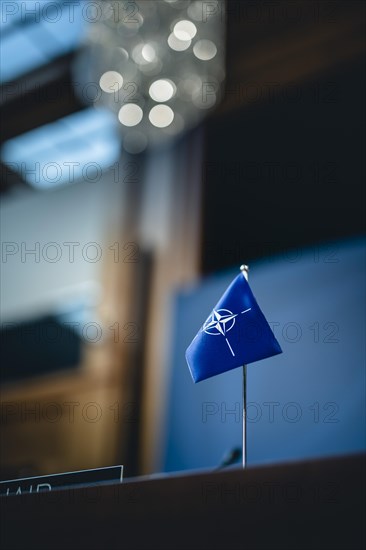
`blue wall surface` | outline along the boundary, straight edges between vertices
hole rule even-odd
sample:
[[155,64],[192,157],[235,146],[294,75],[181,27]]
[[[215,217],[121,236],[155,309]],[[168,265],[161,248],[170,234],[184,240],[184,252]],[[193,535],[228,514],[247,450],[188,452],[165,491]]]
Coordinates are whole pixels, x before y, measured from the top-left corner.
[[[249,365],[247,388],[248,410],[248,461],[249,465],[356,452],[365,450],[365,295],[365,240],[332,243],[310,249],[293,250],[265,261],[255,262],[250,266],[249,283],[283,350],[283,354]],[[236,269],[204,279],[198,286],[186,289],[177,296],[174,305],[174,324],[169,387],[169,402],[166,418],[165,449],[162,471],[174,471],[217,466],[227,451],[241,445],[242,368],[237,369],[194,385],[185,361],[185,350],[225,289],[239,271]]]

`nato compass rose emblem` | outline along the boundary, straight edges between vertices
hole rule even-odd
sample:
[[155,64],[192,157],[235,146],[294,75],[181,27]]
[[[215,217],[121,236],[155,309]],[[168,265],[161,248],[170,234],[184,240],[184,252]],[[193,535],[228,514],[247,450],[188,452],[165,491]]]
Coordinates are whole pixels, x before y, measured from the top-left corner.
[[[235,319],[239,314],[233,314],[230,310],[226,309],[213,310],[213,311],[202,327],[202,331],[209,335],[220,335],[224,336],[226,342],[233,357],[235,354],[226,335],[235,325]],[[251,307],[239,313],[243,314],[251,310]]]

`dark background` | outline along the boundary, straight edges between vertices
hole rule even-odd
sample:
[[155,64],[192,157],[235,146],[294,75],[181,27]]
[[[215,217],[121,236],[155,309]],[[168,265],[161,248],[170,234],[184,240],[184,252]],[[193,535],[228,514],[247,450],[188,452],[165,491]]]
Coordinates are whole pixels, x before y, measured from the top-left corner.
[[227,77],[226,95],[217,115],[205,125],[206,153],[203,177],[204,183],[202,246],[202,269],[207,272],[288,249],[359,234],[364,231],[364,121],[365,70],[363,52],[364,3],[360,2],[274,2],[270,13],[263,2],[228,2],[227,58]]

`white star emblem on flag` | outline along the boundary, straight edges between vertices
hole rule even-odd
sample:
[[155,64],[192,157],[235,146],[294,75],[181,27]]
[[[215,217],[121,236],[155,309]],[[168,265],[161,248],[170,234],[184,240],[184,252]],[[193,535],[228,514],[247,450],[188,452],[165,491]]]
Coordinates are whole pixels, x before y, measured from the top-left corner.
[[[230,310],[224,309],[213,310],[213,311],[202,327],[202,331],[209,335],[220,335],[224,336],[227,344],[230,350],[232,355],[235,356],[235,354],[227,338],[226,339],[226,334],[234,327],[235,323],[235,318],[240,314],[233,314]],[[245,313],[251,310],[251,307],[241,312],[241,314]]]

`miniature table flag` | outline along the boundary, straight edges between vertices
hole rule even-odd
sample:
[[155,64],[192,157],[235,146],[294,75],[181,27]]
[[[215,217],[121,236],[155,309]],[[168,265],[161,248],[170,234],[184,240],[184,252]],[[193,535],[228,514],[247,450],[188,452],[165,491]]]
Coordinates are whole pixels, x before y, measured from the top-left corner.
[[238,367],[282,353],[280,346],[263,314],[258,305],[246,279],[241,272],[233,281],[219,301],[193,340],[186,352],[186,358],[194,383],[198,382]]

